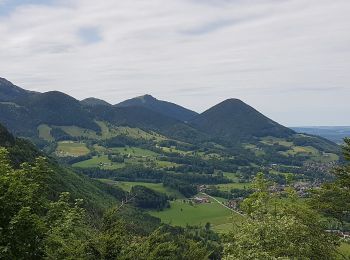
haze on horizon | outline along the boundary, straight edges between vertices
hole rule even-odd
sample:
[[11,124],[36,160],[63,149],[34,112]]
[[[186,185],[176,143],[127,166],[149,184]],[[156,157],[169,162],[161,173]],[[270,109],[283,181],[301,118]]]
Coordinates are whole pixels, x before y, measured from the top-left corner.
[[329,125],[350,125],[350,15],[350,0],[191,0],[130,0],[126,1],[60,0],[0,0],[0,76],[23,88],[40,91],[59,90],[80,99],[93,96],[114,104],[126,99],[148,93],[160,99],[170,101],[200,112],[227,98],[239,98],[274,120],[288,126]]

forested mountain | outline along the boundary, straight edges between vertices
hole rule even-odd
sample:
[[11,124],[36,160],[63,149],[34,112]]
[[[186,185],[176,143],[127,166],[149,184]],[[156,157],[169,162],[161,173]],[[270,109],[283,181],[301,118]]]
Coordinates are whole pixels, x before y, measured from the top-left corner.
[[228,99],[216,105],[197,116],[192,120],[190,122],[194,127],[203,131],[211,135],[225,137],[233,139],[249,139],[253,137],[258,137],[269,136],[286,138],[292,136],[295,132],[273,121],[240,100],[236,99]]
[[100,106],[100,105],[105,106],[111,106],[111,104],[103,100],[91,97],[80,101],[80,103],[84,105],[85,106],[89,107]]
[[16,86],[9,81],[5,79],[0,77],[0,102],[11,102],[20,98],[21,98],[27,97],[33,94],[35,94],[35,92],[28,91]]
[[130,99],[124,101],[114,106],[121,107],[130,107],[134,106],[147,108],[154,111],[169,117],[174,118],[181,121],[188,121],[198,114],[191,110],[185,108],[176,104],[170,102],[159,100],[150,95],[145,95],[143,96],[137,97]]
[[99,131],[99,128],[87,111],[82,106],[79,101],[63,93],[56,91],[50,91],[52,92],[41,93],[37,93],[27,96],[22,96],[13,100],[12,103],[4,102],[0,104],[1,113],[0,116],[0,122],[4,124],[16,134],[30,137],[36,135],[37,127],[43,123],[55,125],[74,125],[85,128]]

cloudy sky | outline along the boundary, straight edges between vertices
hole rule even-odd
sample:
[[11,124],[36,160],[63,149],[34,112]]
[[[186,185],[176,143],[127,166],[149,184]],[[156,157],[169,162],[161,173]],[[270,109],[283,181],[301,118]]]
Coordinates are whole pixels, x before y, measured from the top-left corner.
[[92,96],[104,99],[112,103],[117,103],[125,99],[148,93],[158,98],[178,103],[199,112],[227,98],[233,97],[241,99],[275,120],[288,126],[305,125],[350,125],[350,0],[102,0],[0,0],[0,77],[4,77],[23,88],[40,91],[59,90],[80,99]]

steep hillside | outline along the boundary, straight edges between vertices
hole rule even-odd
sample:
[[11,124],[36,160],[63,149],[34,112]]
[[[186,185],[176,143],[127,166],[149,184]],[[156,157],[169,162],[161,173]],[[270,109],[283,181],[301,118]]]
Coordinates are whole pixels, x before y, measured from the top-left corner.
[[185,123],[171,117],[169,117],[154,111],[147,108],[134,106],[128,107],[115,107],[97,106],[90,109],[91,113],[97,120],[106,121],[114,125],[121,126],[126,126],[144,129],[158,132],[169,137],[176,138],[183,140],[195,140],[199,138],[203,138],[204,134],[193,128]]
[[197,113],[176,104],[170,102],[159,100],[150,95],[146,95],[126,100],[116,105],[118,107],[128,107],[135,106],[147,108],[154,111],[159,113],[176,119],[182,121],[188,121],[198,114]]
[[34,92],[28,91],[16,86],[9,81],[5,79],[0,77],[0,102],[11,102],[17,99],[27,97],[33,94],[34,94]]
[[271,136],[278,137],[287,137],[293,135],[294,131],[287,128],[273,121],[240,100],[236,99],[228,99],[207,110],[190,121],[190,124],[194,127],[211,135],[216,136],[224,137],[232,139],[241,139],[239,140],[249,139],[253,137]]
[[99,120],[106,121],[116,125],[123,126],[127,126],[144,128],[151,129],[161,129],[167,126],[176,124],[181,122],[177,120],[169,117],[168,117],[145,108],[137,107],[110,107],[98,106],[91,109],[92,114]]
[[[99,213],[103,210],[112,206],[124,197],[124,192],[119,189],[111,187],[97,181],[92,180],[84,175],[77,174],[70,170],[60,166],[54,161],[47,159],[49,163],[52,172],[49,179],[47,181],[50,191],[50,196],[56,200],[61,192],[70,192],[74,198],[83,198],[87,209],[94,214]],[[18,167],[21,163],[26,162],[33,163],[38,156],[45,156],[40,152],[29,142],[19,138],[15,138],[0,124],[0,147],[5,147],[9,153],[9,157],[14,167]]]

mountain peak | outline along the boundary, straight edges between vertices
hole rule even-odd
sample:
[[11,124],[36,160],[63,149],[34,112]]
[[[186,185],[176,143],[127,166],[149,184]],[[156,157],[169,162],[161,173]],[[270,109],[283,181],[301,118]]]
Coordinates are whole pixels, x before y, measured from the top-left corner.
[[283,126],[268,118],[250,106],[239,99],[232,98],[225,100],[202,113],[196,117],[191,122],[191,124],[198,129],[206,132],[212,134],[223,137],[225,136],[233,139],[240,138],[248,138],[260,136],[270,136],[283,137],[292,135],[294,131]]
[[133,106],[146,108],[158,113],[162,114],[175,119],[182,121],[188,121],[198,114],[195,112],[175,104],[170,102],[159,100],[149,94],[145,94],[145,95],[126,100],[114,106],[121,107],[129,107]]
[[96,98],[92,97],[91,97],[84,99],[79,102],[85,106],[87,106],[91,107],[100,105],[107,106],[111,106],[111,104],[101,99]]
[[151,102],[158,101],[158,99],[157,99],[151,95],[150,94],[146,94],[138,97],[136,97],[142,100],[142,102]]

